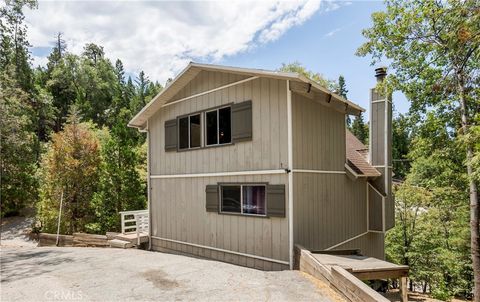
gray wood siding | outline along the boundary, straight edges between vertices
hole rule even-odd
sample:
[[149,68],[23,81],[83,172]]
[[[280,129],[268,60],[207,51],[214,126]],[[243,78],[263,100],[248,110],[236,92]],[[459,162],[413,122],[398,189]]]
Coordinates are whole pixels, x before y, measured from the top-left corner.
[[352,182],[346,175],[336,174],[294,173],[294,181],[293,185],[294,191],[294,242],[312,250],[323,250],[348,239],[367,231],[366,181],[362,180]]
[[[158,111],[149,121],[149,128],[151,140],[151,174],[157,175],[239,171],[280,169],[287,167],[287,133],[286,82],[281,80],[261,78],[208,94],[165,107]],[[164,122],[182,115],[191,113],[234,102],[241,102],[252,99],[253,140],[220,147],[215,147],[177,152],[164,152]],[[220,83],[234,82],[239,76],[220,73],[200,73],[195,79],[181,91],[179,97],[189,95],[221,86]]]
[[385,227],[387,231],[395,226],[395,207],[394,198],[392,195],[388,195],[386,199],[385,204],[385,222],[386,226]]
[[370,185],[368,189],[369,203],[369,230],[378,231],[383,231],[383,200],[382,196],[377,193]]
[[[220,72],[206,71],[200,71],[199,73],[193,80],[189,82],[173,97],[166,103],[170,102],[193,95],[203,92],[206,90],[212,89],[248,78],[248,76]],[[211,82],[213,78],[215,81]]]
[[338,171],[344,171],[345,157],[345,118],[344,114],[298,94],[292,93],[293,135],[293,142],[294,150],[293,154],[294,168],[299,169],[331,170]]
[[[229,215],[207,212],[205,208],[206,198],[205,189],[207,185],[222,182],[268,182],[272,184],[283,184],[287,185],[288,181],[286,173],[277,175],[262,175],[240,176],[152,179],[151,206],[152,236],[164,238],[228,250],[285,261],[289,261],[288,244],[288,226],[287,219],[274,217],[266,218],[236,215]],[[171,242],[162,242],[161,247],[167,249],[215,259],[245,266],[268,270],[282,269],[284,265],[263,261],[222,252],[214,251]]]
[[[186,253],[181,251],[181,249],[175,249],[167,248],[168,243],[165,241],[153,238],[152,241],[152,250],[162,252],[183,255],[187,256],[205,254],[210,252],[210,259],[226,262],[238,265],[246,263],[246,267],[254,268],[262,270],[270,270],[274,271],[287,270],[289,269],[289,265],[274,263],[267,261],[256,259],[254,261],[249,257],[238,255],[234,262],[228,260],[234,260],[224,256],[228,253],[216,251],[212,251],[208,249],[194,246],[190,247],[192,252],[193,253]],[[182,245],[187,246],[183,244],[177,244],[177,248]]]
[[334,250],[355,249],[360,249],[363,255],[374,257],[380,259],[385,259],[384,248],[384,234],[380,233],[369,233],[338,247]]
[[[354,181],[348,178],[346,174],[336,174],[293,172],[293,192],[294,196],[293,205],[294,242],[312,250],[323,250],[366,232],[368,227],[367,217],[368,213],[366,192],[367,188],[366,180],[361,178]],[[292,97],[293,107],[293,169],[331,171],[345,171],[346,152],[345,131],[345,116],[339,112],[325,106],[318,102],[293,93]],[[351,244],[358,244],[365,255],[383,255],[383,236],[381,240],[374,234],[355,241]]]

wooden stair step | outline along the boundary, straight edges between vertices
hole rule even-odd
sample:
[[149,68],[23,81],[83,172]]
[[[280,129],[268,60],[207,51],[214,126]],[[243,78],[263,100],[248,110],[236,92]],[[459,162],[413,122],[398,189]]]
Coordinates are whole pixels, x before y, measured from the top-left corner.
[[113,239],[108,241],[110,245],[110,247],[117,248],[129,248],[133,247],[133,244],[131,242],[118,239]]

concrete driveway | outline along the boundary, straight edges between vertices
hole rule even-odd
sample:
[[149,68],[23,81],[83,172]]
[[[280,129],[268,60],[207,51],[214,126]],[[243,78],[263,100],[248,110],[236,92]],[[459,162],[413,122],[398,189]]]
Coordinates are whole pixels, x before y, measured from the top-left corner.
[[219,262],[168,254],[131,249],[124,250],[120,249],[99,248],[15,247],[1,246],[1,301],[100,301],[137,300],[146,301],[150,300],[163,301],[177,300],[240,301],[339,301],[339,296],[326,286],[312,278],[297,271],[267,272],[241,267]]

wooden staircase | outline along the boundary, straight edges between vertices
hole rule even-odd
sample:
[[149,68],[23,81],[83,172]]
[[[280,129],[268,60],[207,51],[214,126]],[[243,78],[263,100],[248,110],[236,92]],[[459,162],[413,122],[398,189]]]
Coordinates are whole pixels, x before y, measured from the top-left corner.
[[121,218],[121,228],[122,232],[114,236],[113,235],[113,239],[109,240],[110,247],[119,248],[130,248],[134,247],[139,248],[145,243],[149,243],[149,215],[148,210],[140,210],[138,211],[128,211],[120,212]]

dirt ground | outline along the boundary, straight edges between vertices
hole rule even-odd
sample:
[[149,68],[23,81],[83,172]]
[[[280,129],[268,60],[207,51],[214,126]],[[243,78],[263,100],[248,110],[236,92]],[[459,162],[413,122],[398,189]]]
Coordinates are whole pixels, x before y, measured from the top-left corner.
[[29,238],[29,235],[31,228],[34,219],[30,217],[20,217],[17,216],[13,217],[2,218],[0,228],[0,245],[3,247],[9,246],[14,247],[35,247],[37,244],[37,242]]

